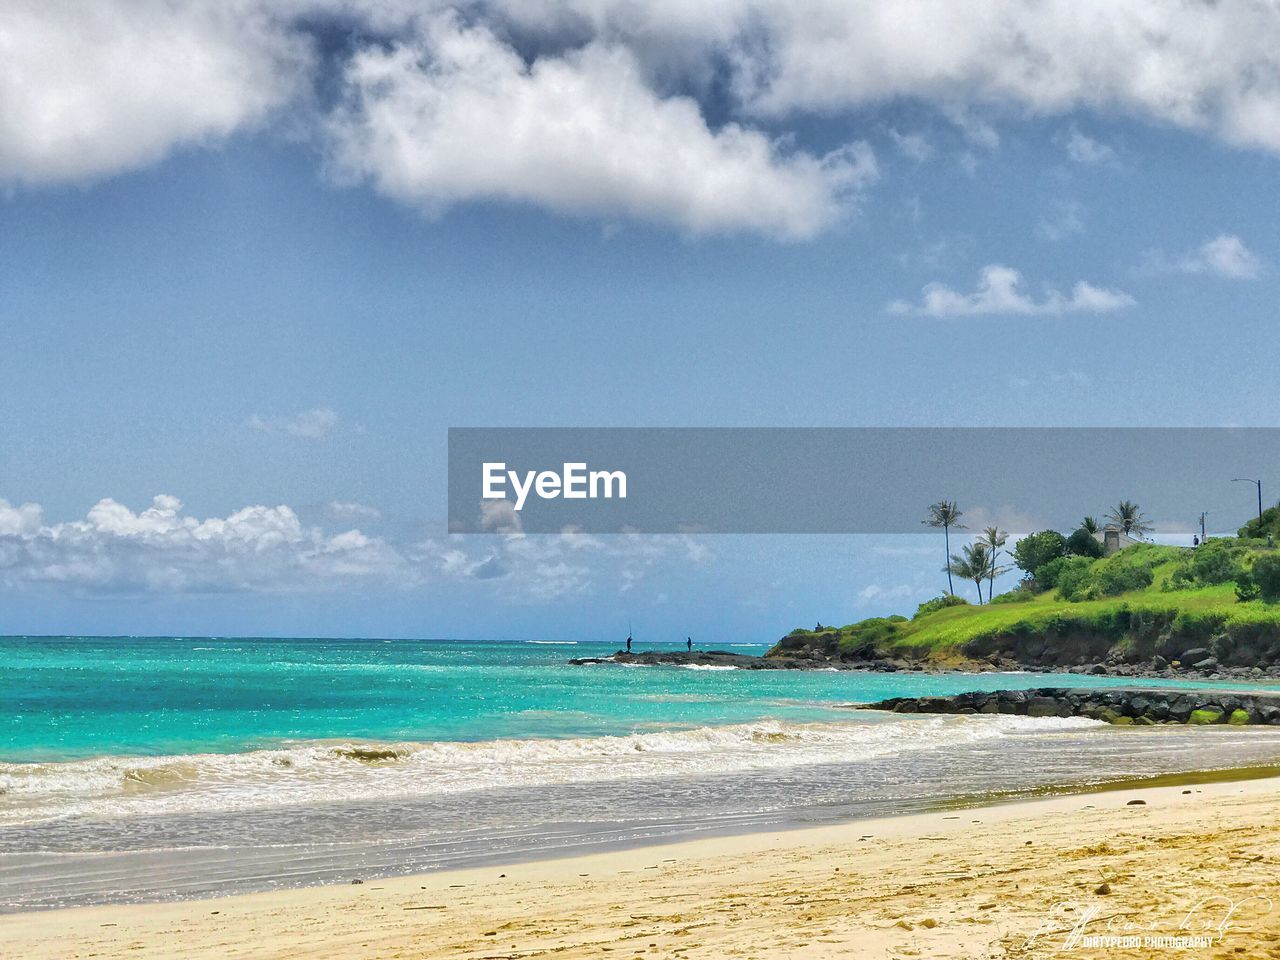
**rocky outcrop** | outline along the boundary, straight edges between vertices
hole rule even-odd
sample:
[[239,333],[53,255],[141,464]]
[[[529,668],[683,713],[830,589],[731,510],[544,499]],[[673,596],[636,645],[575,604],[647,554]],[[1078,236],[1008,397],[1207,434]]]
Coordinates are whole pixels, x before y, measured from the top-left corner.
[[1245,646],[1230,647],[1224,638],[1216,642],[1220,648],[1232,650],[1225,661],[1206,646],[1190,646],[1182,651],[1176,642],[1167,641],[1163,647],[1169,654],[1156,653],[1146,656],[1101,642],[1061,639],[1059,643],[1031,642],[1012,643],[995,650],[986,650],[987,640],[943,660],[911,659],[904,655],[883,655],[873,650],[841,653],[831,634],[786,637],[764,655],[769,659],[802,660],[840,668],[888,672],[907,670],[929,672],[980,672],[1009,671],[1082,674],[1140,678],[1235,680],[1252,680],[1280,676],[1280,662]]
[[725,651],[649,651],[630,653],[621,650],[608,657],[596,657],[574,658],[568,661],[570,665],[619,664],[723,667],[757,670],[764,669],[778,670],[853,669],[853,665],[848,665],[809,658],[781,657],[762,657]]
[[950,696],[898,697],[860,706],[864,709],[886,710],[899,713],[964,714],[1005,714],[1035,717],[1086,717],[1123,725],[1187,724],[1198,725],[1230,724],[1235,725],[1263,724],[1280,726],[1280,694],[1145,688],[1081,688],[1046,687],[1022,690],[973,691]]

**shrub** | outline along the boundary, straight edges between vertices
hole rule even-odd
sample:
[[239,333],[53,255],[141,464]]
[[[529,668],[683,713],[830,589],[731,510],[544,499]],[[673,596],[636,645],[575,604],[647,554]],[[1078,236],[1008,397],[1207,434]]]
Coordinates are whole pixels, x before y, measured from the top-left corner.
[[1031,534],[1017,541],[1012,554],[1017,566],[1036,579],[1037,585],[1041,585],[1037,570],[1048,563],[1066,554],[1066,539],[1055,530],[1046,530]]
[[1068,554],[1085,557],[1101,558],[1103,554],[1103,546],[1093,535],[1082,527],[1071,534],[1065,542],[1065,549]]
[[1025,582],[1014,589],[993,597],[989,602],[992,604],[1003,604],[1027,602],[1035,598],[1035,591]]
[[1068,601],[1077,602],[1088,598],[1095,562],[1094,558],[1081,556],[1063,558],[1052,563],[1062,565],[1057,574],[1057,586],[1060,597]]
[[1206,585],[1218,584],[1239,579],[1243,571],[1241,561],[1246,551],[1243,547],[1229,540],[1219,538],[1206,542],[1193,552],[1190,571],[1195,580]]
[[919,604],[912,619],[916,619],[949,607],[964,605],[969,605],[968,600],[953,594],[944,594]]
[[1247,571],[1242,571],[1237,580],[1235,590],[1237,599],[1241,602],[1248,602],[1256,600],[1260,597],[1260,590],[1258,586],[1254,581],[1251,574]]
[[1095,561],[1091,558],[1062,556],[1049,561],[1038,568],[1036,578],[1036,586],[1044,590],[1048,590],[1060,586],[1062,576],[1072,570],[1071,576],[1078,576],[1077,571],[1082,569],[1086,571]]
[[1271,603],[1280,602],[1280,554],[1270,553],[1258,557],[1254,562],[1251,574],[1251,579],[1258,589],[1260,597],[1264,602]]
[[1098,595],[1111,596],[1148,587],[1152,584],[1154,578],[1151,567],[1120,563],[1102,563],[1093,573],[1093,584]]

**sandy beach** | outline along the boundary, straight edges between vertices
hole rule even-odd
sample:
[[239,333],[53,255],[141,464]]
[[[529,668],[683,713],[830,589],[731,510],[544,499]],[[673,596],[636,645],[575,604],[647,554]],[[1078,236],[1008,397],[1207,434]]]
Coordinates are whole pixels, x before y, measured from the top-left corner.
[[726,837],[533,863],[199,901],[49,911],[0,917],[0,942],[5,957],[38,958],[488,958],[636,956],[706,958],[1163,956],[1280,958],[1280,778],[1184,786],[1153,786],[783,832]]

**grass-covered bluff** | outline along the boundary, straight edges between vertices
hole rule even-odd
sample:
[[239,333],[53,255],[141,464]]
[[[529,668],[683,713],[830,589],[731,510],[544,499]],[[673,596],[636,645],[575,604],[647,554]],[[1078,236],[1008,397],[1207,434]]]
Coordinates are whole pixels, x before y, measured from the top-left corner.
[[1067,554],[1044,561],[1018,588],[979,606],[948,594],[921,604],[913,617],[877,617],[844,626],[792,631],[765,656],[811,657],[843,661],[941,667],[1006,660],[1025,665],[1095,668],[1123,673],[1125,664],[1160,671],[1196,670],[1207,675],[1229,667],[1280,673],[1280,558],[1280,554],[1263,539],[1213,539],[1194,549],[1141,543],[1106,558]]

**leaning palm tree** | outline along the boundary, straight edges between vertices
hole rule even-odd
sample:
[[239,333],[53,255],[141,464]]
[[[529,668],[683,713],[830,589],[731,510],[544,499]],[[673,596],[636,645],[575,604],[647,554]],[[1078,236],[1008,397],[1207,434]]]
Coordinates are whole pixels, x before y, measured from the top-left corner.
[[979,604],[983,604],[982,581],[988,576],[991,566],[991,560],[986,543],[979,541],[973,544],[963,546],[961,555],[952,555],[946,568],[949,578],[953,574],[963,579],[972,580],[977,588]]
[[1081,522],[1080,528],[1092,535],[1101,531],[1097,520],[1092,516],[1085,516]]
[[[944,531],[944,556],[950,558],[949,541],[949,529],[966,529],[959,522],[962,512],[954,501],[943,500],[929,506],[929,517],[921,523],[934,528],[941,527]],[[948,575],[948,594],[954,594],[952,575],[949,563],[945,569]]]
[[995,578],[1007,571],[1008,567],[1001,568],[996,565],[1002,549],[1007,542],[1009,536],[1008,532],[999,530],[996,526],[986,527],[979,542],[986,546],[989,557],[988,600],[991,599]]
[[1120,526],[1125,535],[1141,536],[1153,529],[1144,516],[1138,504],[1125,500],[1116,505],[1107,515],[1108,519]]

